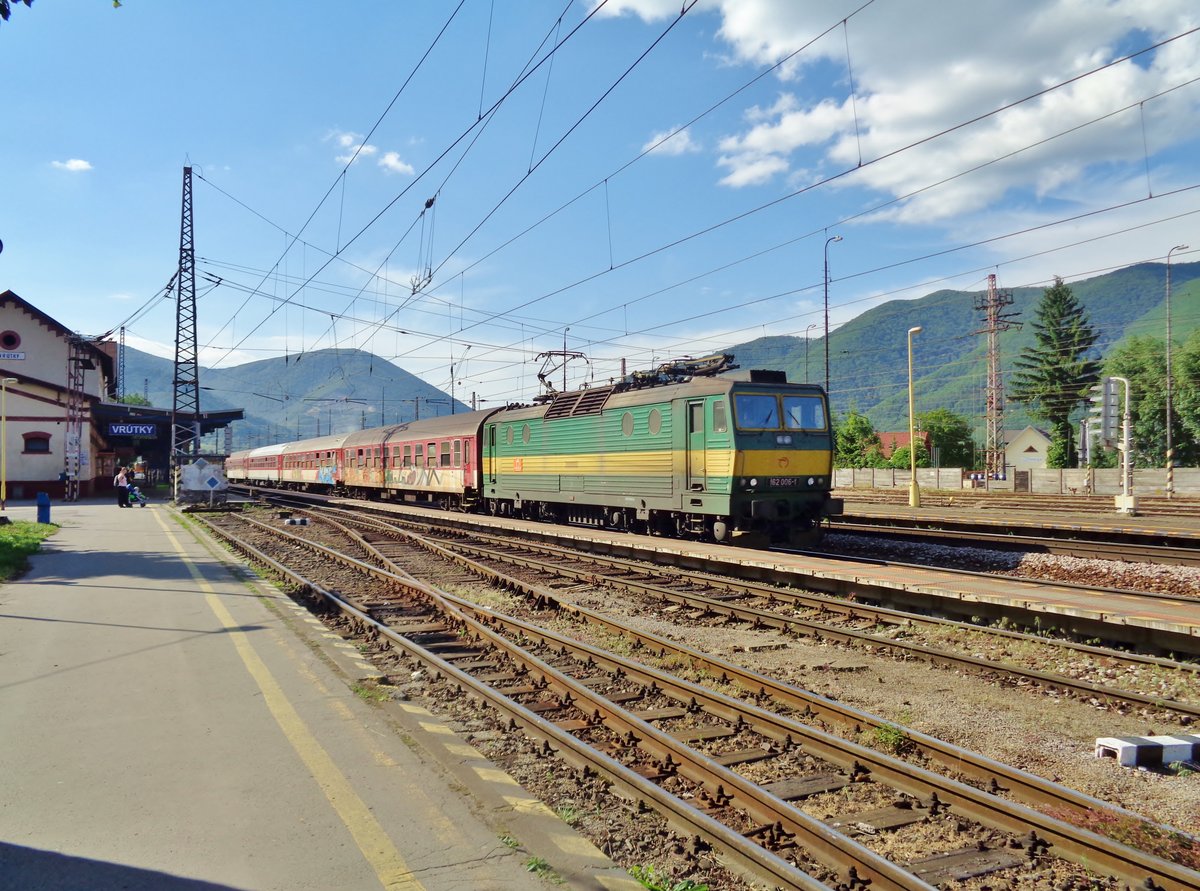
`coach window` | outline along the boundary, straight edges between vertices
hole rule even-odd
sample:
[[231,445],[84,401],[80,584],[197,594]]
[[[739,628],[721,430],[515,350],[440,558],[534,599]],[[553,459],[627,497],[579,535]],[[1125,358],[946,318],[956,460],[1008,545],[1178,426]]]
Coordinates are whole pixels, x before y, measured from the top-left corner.
[[405,445],[403,449],[403,457],[402,462],[404,467],[412,467],[412,447],[409,445]]
[[422,466],[424,463],[424,446],[418,443],[415,447],[415,460],[414,462],[416,466]]
[[632,435],[634,430],[634,419],[632,413],[627,411],[622,417],[621,425],[622,433],[627,437]]
[[427,458],[429,466],[437,466],[437,444],[434,442],[429,442],[427,448]]
[[357,449],[357,463],[359,467],[364,467],[366,463],[363,449]]
[[728,425],[726,404],[724,400],[717,400],[713,402],[713,433],[723,433],[728,431]]
[[447,467],[451,466],[451,445],[449,441],[444,441],[440,444],[439,463],[441,467]]
[[374,461],[373,466],[377,468],[382,466],[381,459],[381,449],[377,446],[374,450]]
[[453,443],[453,467],[461,467],[462,441],[456,439]]

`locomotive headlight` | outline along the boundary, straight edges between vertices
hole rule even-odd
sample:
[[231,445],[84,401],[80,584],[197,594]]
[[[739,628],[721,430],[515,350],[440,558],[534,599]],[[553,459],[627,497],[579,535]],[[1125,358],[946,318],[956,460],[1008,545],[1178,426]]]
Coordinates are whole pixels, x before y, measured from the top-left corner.
[[749,486],[751,487],[755,487],[759,484],[756,478],[751,478],[749,482]]
[[792,435],[777,435],[777,444],[788,445],[792,444]]
[[808,483],[809,487],[814,485],[816,481],[814,478],[810,477],[809,479],[808,477]]

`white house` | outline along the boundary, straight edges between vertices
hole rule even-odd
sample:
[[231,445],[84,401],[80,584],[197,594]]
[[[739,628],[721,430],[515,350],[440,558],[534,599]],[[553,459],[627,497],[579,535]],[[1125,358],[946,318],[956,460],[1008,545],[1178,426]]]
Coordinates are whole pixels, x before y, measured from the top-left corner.
[[79,493],[83,497],[110,488],[115,461],[94,421],[93,407],[107,395],[114,377],[112,357],[99,346],[88,341],[79,342],[72,361],[71,343],[73,332],[8,289],[0,294],[0,376],[4,381],[0,395],[0,425],[3,429],[2,457],[8,498],[32,498],[39,490],[55,496],[63,494],[63,474],[68,465],[69,365],[75,364],[82,373],[81,435],[77,450]]
[[1030,425],[1023,430],[1005,430],[1005,465],[1019,471],[1046,468],[1048,451],[1051,444],[1051,438],[1047,433]]

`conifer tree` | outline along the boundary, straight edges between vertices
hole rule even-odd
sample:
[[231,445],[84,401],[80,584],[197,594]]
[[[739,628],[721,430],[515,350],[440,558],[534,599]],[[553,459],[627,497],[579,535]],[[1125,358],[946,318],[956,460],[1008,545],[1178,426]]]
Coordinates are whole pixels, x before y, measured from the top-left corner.
[[1099,362],[1088,357],[1097,337],[1086,317],[1084,309],[1061,278],[1055,277],[1054,285],[1046,289],[1036,309],[1036,321],[1032,323],[1035,344],[1026,348],[1014,362],[1016,368],[1009,394],[1012,400],[1025,404],[1033,417],[1043,420],[1051,427],[1052,442],[1047,462],[1050,467],[1070,467],[1078,464],[1071,416],[1079,404],[1088,399],[1091,387],[1099,380]]

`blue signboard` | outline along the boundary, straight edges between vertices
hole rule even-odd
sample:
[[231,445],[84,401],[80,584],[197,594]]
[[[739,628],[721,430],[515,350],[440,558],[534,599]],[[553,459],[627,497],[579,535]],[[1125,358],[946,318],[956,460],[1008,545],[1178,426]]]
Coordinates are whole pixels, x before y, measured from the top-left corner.
[[153,423],[109,423],[108,428],[108,436],[117,436],[154,437],[157,435],[157,425]]

